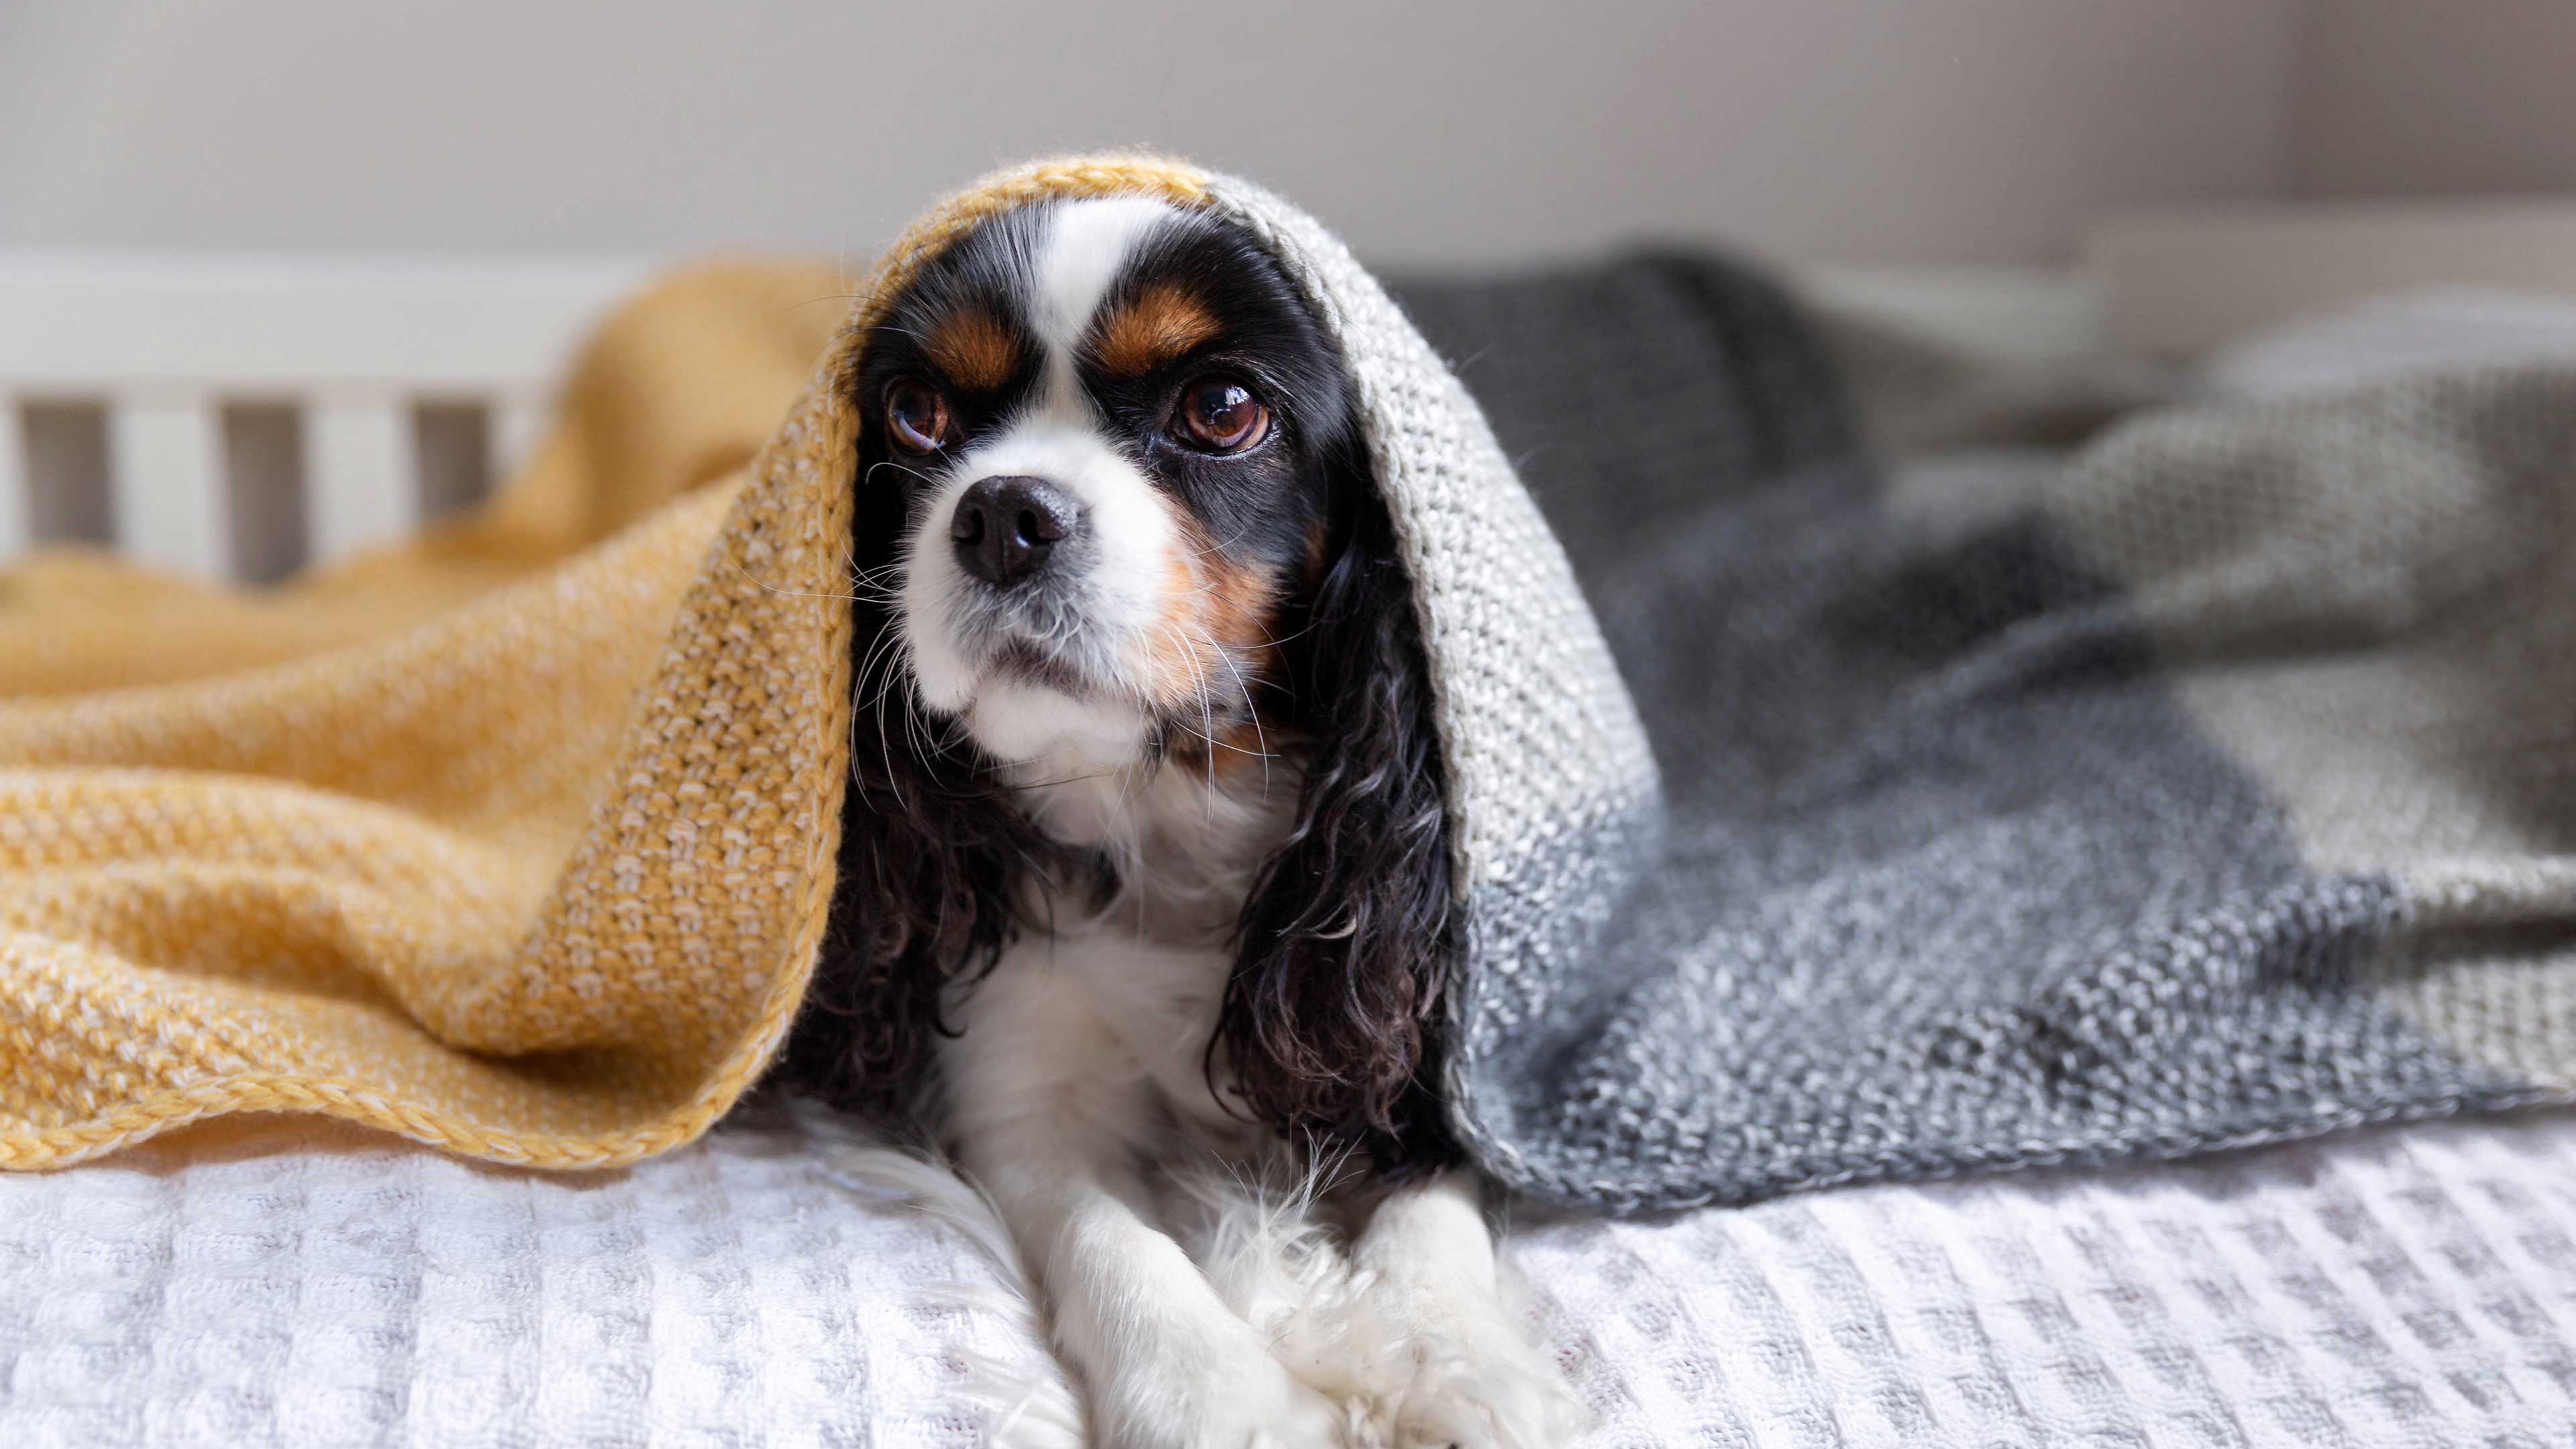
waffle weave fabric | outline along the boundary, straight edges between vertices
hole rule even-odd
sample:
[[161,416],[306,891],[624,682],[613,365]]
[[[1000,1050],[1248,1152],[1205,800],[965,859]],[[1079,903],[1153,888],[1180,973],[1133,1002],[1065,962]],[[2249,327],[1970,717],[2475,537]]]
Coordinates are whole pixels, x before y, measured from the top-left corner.
[[[213,1125],[72,1173],[0,1178],[0,1441],[20,1449],[332,1449],[411,1444],[1070,1449],[1087,1441],[1017,1273],[976,1246],[1008,1242],[967,1191],[821,1111],[747,1108],[700,1141],[615,1173],[541,1174],[468,1163],[314,1120]],[[1576,1448],[1913,1449],[1917,1446],[2564,1446],[2576,1406],[2576,1118],[2535,1113],[2370,1131],[2181,1164],[1873,1187],[1637,1221],[1518,1211],[1501,1248],[1531,1287],[1526,1332],[1564,1372],[1596,1420]]]

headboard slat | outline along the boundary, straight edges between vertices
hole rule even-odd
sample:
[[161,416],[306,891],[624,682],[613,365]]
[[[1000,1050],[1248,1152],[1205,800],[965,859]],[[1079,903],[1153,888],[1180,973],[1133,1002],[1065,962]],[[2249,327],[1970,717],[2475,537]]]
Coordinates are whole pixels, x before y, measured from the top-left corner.
[[316,396],[309,405],[305,420],[310,540],[313,561],[326,563],[414,531],[420,520],[421,491],[410,410],[402,399],[378,394]]
[[230,527],[221,468],[222,451],[218,407],[204,394],[158,394],[110,399],[108,406],[110,496],[113,528],[123,550],[144,562],[200,578],[220,578],[230,573]]
[[18,399],[0,391],[0,561],[12,558],[25,550],[32,541],[33,509],[27,446],[21,420],[21,405]]
[[530,459],[551,420],[551,409],[542,397],[522,394],[494,399],[488,410],[488,433],[491,449],[491,479],[495,491],[508,482]]

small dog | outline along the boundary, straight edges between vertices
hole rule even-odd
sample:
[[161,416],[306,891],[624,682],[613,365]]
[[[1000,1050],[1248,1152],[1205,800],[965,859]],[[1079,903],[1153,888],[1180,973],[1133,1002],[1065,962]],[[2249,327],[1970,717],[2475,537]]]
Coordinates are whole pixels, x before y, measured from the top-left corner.
[[[984,222],[914,278],[865,341],[853,387],[862,426],[857,487],[854,789],[832,937],[790,1070],[843,1100],[926,1117],[998,1208],[1049,1301],[1057,1344],[1085,1380],[1106,1443],[1198,1449],[1381,1442],[1530,1446],[1559,1442],[1572,1418],[1560,1376],[1523,1341],[1502,1297],[1493,1242],[1439,1104],[1442,996],[1459,947],[1439,748],[1413,597],[1369,464],[1351,379],[1307,298],[1268,251],[1229,222],[1141,197],[1033,205]],[[1214,1282],[1171,1234],[1155,1183],[1194,1157],[1242,1170],[1282,1161],[1340,1172],[1327,1197],[1343,1235],[1341,1318],[1289,1345],[1238,1274]]]

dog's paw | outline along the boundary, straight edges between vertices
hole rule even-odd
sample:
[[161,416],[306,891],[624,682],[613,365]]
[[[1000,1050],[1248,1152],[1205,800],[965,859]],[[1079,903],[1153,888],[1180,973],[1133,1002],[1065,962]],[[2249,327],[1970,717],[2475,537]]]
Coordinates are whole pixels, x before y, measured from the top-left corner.
[[1119,1449],[1344,1449],[1355,1442],[1347,1434],[1348,1411],[1294,1377],[1249,1334],[1190,1361],[1130,1362],[1097,1389],[1095,1404],[1104,1443]]
[[1394,1449],[1557,1449],[1575,1442],[1591,1419],[1555,1364],[1528,1342],[1499,1295],[1382,1278],[1368,1287],[1377,1320],[1393,1331],[1392,1342],[1410,1365],[1402,1384],[1377,1400],[1377,1438]]

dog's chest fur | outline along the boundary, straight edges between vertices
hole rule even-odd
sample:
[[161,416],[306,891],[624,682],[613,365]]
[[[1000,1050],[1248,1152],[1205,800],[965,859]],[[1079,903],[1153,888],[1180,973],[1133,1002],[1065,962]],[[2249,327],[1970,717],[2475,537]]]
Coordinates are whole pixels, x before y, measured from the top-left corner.
[[1106,905],[1094,906],[1046,883],[1030,917],[1043,925],[1003,966],[1048,972],[1113,1031],[1196,1147],[1238,1150],[1248,1145],[1248,1123],[1219,1099],[1230,1076],[1219,1054],[1211,1086],[1208,1052],[1235,957],[1233,934],[1255,875],[1285,834],[1297,795],[1298,770],[1285,758],[1257,758],[1195,771],[1168,764],[1107,769],[1077,757],[1048,757],[1013,768],[1017,802],[1057,841],[1103,853],[1118,884]]

